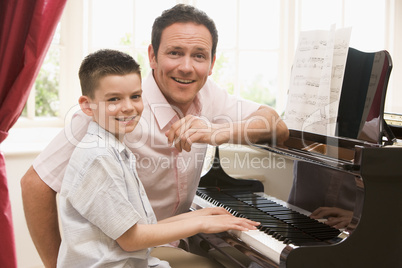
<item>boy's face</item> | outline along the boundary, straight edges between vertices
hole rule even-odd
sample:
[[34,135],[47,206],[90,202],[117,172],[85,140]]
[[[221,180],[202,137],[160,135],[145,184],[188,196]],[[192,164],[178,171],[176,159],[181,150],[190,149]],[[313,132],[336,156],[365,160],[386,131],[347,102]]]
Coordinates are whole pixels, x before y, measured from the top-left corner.
[[94,120],[102,127],[114,135],[121,141],[124,135],[124,134],[133,131],[136,126],[137,125],[143,110],[141,78],[138,74],[134,73],[121,76],[119,75],[109,75],[104,77],[99,81],[99,85],[95,90],[93,100],[86,96],[82,96],[80,99],[81,108],[83,103],[89,103],[89,107],[83,109],[85,113],[92,116]]

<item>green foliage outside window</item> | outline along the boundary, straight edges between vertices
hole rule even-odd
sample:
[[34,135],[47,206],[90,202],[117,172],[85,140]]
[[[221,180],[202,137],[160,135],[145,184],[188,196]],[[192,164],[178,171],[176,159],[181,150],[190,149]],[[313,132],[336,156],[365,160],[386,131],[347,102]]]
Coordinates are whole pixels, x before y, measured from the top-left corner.
[[276,101],[275,97],[270,91],[268,86],[264,85],[263,80],[263,75],[259,75],[255,76],[255,77],[251,84],[247,88],[243,89],[242,89],[240,94],[243,98],[254,101],[258,103],[265,104],[272,107],[275,107]]
[[[143,78],[149,73],[150,69],[149,65],[149,61],[148,57],[146,53],[144,54],[138,53],[137,55],[133,55],[132,51],[124,51],[124,52],[129,54],[132,55],[140,66],[141,68],[141,74]],[[128,47],[132,45],[133,42],[131,33],[126,33],[125,36],[120,39],[120,45]],[[149,44],[143,44],[145,47]]]
[[[59,61],[60,57],[60,50],[56,47],[51,47],[48,52],[37,78],[35,82],[35,117],[57,117],[59,113],[59,102],[60,104],[59,95],[59,75],[60,65]],[[26,105],[23,111],[22,116],[27,116],[27,108]]]

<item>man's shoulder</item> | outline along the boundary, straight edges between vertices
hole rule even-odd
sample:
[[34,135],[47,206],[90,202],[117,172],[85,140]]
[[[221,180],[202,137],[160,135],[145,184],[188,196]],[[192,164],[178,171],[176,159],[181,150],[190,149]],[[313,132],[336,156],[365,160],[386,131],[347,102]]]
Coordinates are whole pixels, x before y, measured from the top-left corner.
[[211,90],[221,90],[223,89],[218,86],[218,85],[213,79],[209,77],[206,81],[203,87],[202,88],[202,89]]
[[223,90],[213,79],[209,78],[208,78],[206,82],[199,92],[199,97],[200,95],[202,100],[208,99],[206,100],[215,100],[217,96],[219,98],[224,97],[228,95],[227,91]]

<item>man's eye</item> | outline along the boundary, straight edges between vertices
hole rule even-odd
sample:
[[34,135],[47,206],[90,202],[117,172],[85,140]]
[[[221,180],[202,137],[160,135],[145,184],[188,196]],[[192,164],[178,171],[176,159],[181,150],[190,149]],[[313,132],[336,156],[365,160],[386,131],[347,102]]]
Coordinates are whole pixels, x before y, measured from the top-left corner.
[[118,101],[118,98],[115,97],[113,98],[108,99],[109,102],[113,102]]
[[141,98],[141,95],[134,95],[130,98],[135,99]]
[[204,54],[195,54],[194,58],[196,59],[194,60],[201,61],[205,61],[207,58],[208,57]]

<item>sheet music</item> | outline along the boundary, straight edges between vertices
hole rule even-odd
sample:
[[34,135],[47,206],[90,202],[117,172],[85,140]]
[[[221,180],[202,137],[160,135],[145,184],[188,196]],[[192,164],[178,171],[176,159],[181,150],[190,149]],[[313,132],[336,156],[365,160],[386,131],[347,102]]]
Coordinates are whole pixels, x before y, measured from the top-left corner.
[[329,31],[322,30],[301,32],[292,70],[287,103],[285,114],[285,121],[289,128],[327,135],[335,135],[337,113],[342,85],[351,32],[351,28],[346,28],[335,30],[334,24]]

